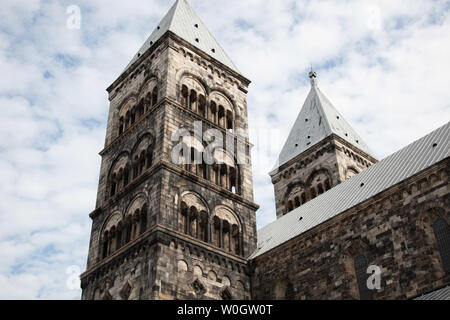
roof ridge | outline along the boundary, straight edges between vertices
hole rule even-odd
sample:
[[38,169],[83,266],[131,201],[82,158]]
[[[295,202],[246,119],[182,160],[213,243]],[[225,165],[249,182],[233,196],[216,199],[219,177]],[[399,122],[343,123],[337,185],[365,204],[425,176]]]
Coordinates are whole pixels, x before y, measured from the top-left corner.
[[447,123],[395,152],[349,179],[341,183],[271,223],[258,230],[258,249],[252,254],[251,258],[258,256],[318,226],[394,186],[410,178],[436,164],[450,157],[450,122]]
[[[170,15],[169,14],[173,7],[173,9],[174,11],[171,16],[169,23],[169,30],[172,24],[176,13],[178,8],[178,4],[180,0],[176,0],[174,4],[173,5],[169,10],[166,15]],[[162,20],[166,17],[164,16]]]
[[317,85],[313,85],[311,89],[312,91],[313,89],[319,102],[319,110],[322,114],[324,121],[325,125],[326,123],[326,129],[330,132],[324,136],[326,137],[333,133],[332,127],[327,114],[326,113],[324,109],[324,105],[322,100],[322,96],[324,97],[326,101],[328,100],[320,90]]

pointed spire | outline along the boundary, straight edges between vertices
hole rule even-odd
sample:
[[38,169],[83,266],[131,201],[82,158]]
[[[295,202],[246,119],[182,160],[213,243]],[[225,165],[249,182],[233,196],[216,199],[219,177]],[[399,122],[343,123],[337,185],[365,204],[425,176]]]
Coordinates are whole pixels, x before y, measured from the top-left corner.
[[140,56],[157,42],[166,32],[170,31],[210,56],[240,74],[240,72],[214,37],[200,19],[194,10],[186,0],[177,0],[155,29],[135,56],[125,69],[125,70],[135,62],[137,61]]
[[311,90],[303,106],[283,148],[279,156],[277,167],[282,165],[321,141],[331,134],[335,134],[374,158],[376,158],[368,146],[364,143],[362,139],[320,90],[317,85],[317,73],[311,68],[309,75],[311,83]]

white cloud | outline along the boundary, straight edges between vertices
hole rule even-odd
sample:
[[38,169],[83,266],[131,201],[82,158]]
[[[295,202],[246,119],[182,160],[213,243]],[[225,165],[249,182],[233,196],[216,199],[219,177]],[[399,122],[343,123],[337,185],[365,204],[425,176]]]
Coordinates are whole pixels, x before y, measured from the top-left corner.
[[[66,269],[73,264],[85,268],[90,228],[88,213],[94,209],[100,162],[98,154],[104,142],[108,103],[105,88],[118,76],[170,6],[166,1],[68,1],[11,0],[2,2],[0,14],[0,108],[3,112],[0,133],[0,252],[0,298],[79,298],[80,291],[68,289]],[[253,154],[255,201],[261,205],[257,216],[259,228],[275,219],[274,192],[268,173],[276,162],[278,153],[309,91],[307,72],[311,63],[318,72],[320,88],[381,158],[395,151],[448,121],[450,114],[450,91],[446,88],[450,82],[450,6],[448,1],[409,0],[399,1],[307,1],[230,0],[219,9],[211,0],[190,0],[191,4],[245,76],[253,81],[248,96],[249,118],[252,142],[256,145]],[[80,5],[83,21],[80,30],[68,30],[66,7],[72,4]]]

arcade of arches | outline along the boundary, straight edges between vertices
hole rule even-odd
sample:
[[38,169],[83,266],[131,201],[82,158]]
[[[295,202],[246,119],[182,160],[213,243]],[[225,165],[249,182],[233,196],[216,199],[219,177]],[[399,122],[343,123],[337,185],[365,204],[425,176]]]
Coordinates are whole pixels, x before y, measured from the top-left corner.
[[184,196],[180,204],[179,221],[179,231],[187,235],[195,238],[201,241],[209,243],[223,250],[236,255],[242,255],[242,227],[235,214],[228,208],[221,206],[216,207],[212,214],[209,214],[210,211],[204,203],[199,197],[193,194],[189,194]]

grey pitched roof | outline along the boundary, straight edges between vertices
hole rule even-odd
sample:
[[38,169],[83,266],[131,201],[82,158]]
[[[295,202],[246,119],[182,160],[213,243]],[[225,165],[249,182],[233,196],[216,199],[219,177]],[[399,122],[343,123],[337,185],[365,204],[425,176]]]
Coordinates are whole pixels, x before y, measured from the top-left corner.
[[297,118],[285,144],[279,156],[278,162],[274,169],[275,169],[287,162],[333,133],[347,141],[369,155],[375,158],[373,153],[363,140],[337,110],[327,98],[320,90],[317,85],[314,72],[310,73],[311,81],[311,89],[303,106]]
[[437,290],[433,291],[427,294],[421,296],[413,300],[450,300],[450,286],[448,286]]
[[450,123],[443,126],[415,142],[398,151],[379,162],[361,172],[294,210],[258,231],[258,247],[253,257],[258,256],[307,231],[317,226],[364,201],[442,160],[450,156]]
[[127,66],[125,70],[130,66],[161,37],[168,31],[172,32],[196,47],[233,70],[239,73],[239,71],[216,40],[203,23],[193,9],[186,0],[177,0],[138,52]]

